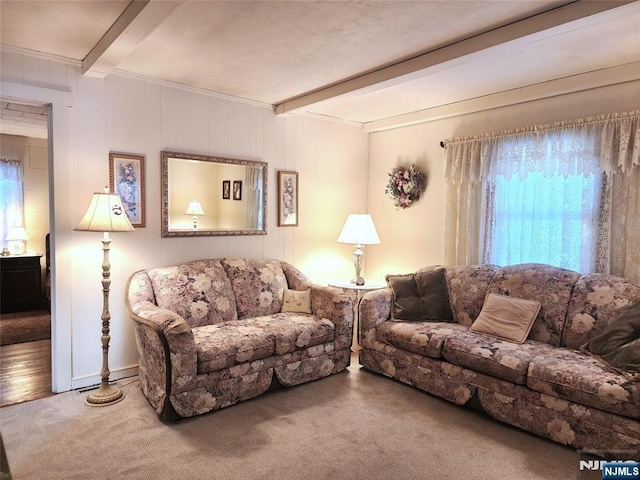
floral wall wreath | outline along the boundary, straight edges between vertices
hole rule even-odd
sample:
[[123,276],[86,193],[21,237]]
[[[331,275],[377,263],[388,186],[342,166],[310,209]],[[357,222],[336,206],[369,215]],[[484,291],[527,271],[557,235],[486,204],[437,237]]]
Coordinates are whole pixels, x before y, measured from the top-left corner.
[[426,176],[414,163],[407,168],[403,167],[395,167],[389,173],[389,179],[386,187],[385,192],[393,201],[396,208],[406,209],[411,206],[420,199],[426,189]]

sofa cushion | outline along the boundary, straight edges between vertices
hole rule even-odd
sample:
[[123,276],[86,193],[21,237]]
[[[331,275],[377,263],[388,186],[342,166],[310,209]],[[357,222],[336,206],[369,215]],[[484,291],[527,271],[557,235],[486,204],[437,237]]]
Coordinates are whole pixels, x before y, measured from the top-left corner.
[[459,366],[468,368],[474,371],[522,385],[526,384],[527,370],[532,359],[544,353],[552,351],[554,347],[544,343],[528,340],[522,344],[516,344],[509,341],[505,341],[489,335],[468,331],[470,332],[459,332],[447,338],[443,351],[443,355],[446,360]]
[[584,275],[576,282],[568,308],[566,321],[562,336],[562,346],[573,349],[578,349],[592,338],[602,333],[607,326],[616,319],[621,309],[640,299],[640,285],[617,276],[593,273]]
[[624,376],[610,369],[589,355],[577,351],[564,348],[558,348],[534,358],[530,363],[527,384],[530,389],[609,412],[629,417],[640,418],[640,383],[631,381]]
[[525,341],[540,309],[540,301],[523,299],[490,293],[488,294],[480,314],[469,330],[487,334],[520,344]]
[[614,368],[627,372],[640,374],[640,300],[624,308],[613,322],[600,334],[593,338],[583,346],[580,350],[596,355],[601,360]]
[[258,260],[234,258],[221,260],[230,279],[235,296],[239,319],[263,316],[280,312],[284,294],[284,290],[288,288],[287,281],[280,262],[275,260]]
[[493,265],[486,265],[447,267],[446,273],[449,289],[450,300],[455,322],[463,325],[471,326],[481,311],[489,284],[491,280],[500,267]]
[[452,322],[452,315],[444,270],[424,271],[413,274],[403,275],[386,275],[386,280],[393,293],[393,306],[392,315],[394,319],[403,320],[416,320],[421,321],[430,320]]
[[237,314],[235,296],[229,279],[225,270],[219,260],[200,260],[176,266],[150,269],[147,273],[152,283],[157,305],[161,308],[172,311],[184,318],[191,327],[199,326],[237,319]]
[[550,344],[554,346],[560,345],[562,331],[564,324],[571,295],[575,284],[580,277],[579,273],[549,265],[530,263],[503,267],[493,276],[487,293],[495,293],[540,301],[541,309],[529,335],[529,339]]
[[208,373],[239,364],[265,358],[273,355],[275,348],[275,338],[273,334],[261,328],[252,325],[246,320],[237,320],[233,321],[192,328],[196,348],[198,374]]
[[438,359],[442,358],[442,351],[444,343],[447,337],[457,332],[463,332],[468,330],[468,327],[454,323],[440,322],[384,321],[376,327],[376,336],[378,341],[410,352],[429,357]]
[[280,355],[333,341],[335,336],[335,325],[329,320],[312,315],[301,313],[288,312],[246,320],[252,325],[274,336],[275,342],[275,354]]
[[310,289],[300,291],[285,289],[283,297],[283,301],[281,309],[282,312],[289,312],[312,313],[311,304]]

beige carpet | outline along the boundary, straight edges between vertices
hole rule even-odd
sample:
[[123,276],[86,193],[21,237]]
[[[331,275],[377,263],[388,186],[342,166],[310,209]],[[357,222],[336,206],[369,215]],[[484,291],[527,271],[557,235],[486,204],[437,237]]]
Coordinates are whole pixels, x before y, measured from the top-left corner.
[[27,342],[43,340],[51,338],[51,318],[50,313],[46,310],[36,310],[38,311],[0,314],[0,345],[8,345]]
[[316,382],[268,393],[260,397],[219,411],[169,424],[160,421],[142,395],[136,378],[121,381],[126,398],[116,405],[100,408],[84,406],[85,393],[73,392],[0,409],[0,428],[14,480],[31,479],[225,479],[368,479],[401,480],[492,479],[576,479],[578,470],[578,454],[571,449],[494,421],[480,413],[450,403],[394,381],[369,373],[352,364],[348,371]]

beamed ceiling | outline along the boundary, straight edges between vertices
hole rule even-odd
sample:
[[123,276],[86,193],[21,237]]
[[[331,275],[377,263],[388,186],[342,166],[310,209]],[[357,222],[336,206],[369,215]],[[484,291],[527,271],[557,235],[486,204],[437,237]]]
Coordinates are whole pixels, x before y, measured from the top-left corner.
[[[0,6],[2,49],[57,59],[79,65],[88,76],[129,75],[271,106],[278,115],[290,113],[319,116],[363,125],[364,131],[375,131],[565,93],[640,79],[640,1],[631,1],[184,1],[1,1]],[[9,123],[2,114],[0,132]],[[12,116],[14,132],[21,124]]]

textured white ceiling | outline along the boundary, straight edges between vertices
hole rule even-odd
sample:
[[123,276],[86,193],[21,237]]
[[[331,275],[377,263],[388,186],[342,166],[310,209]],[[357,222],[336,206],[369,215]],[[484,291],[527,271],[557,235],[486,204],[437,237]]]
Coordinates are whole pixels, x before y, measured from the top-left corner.
[[[318,115],[373,125],[400,117],[543,84],[545,95],[552,95],[560,80],[571,79],[572,89],[591,88],[596,73],[599,82],[612,83],[633,77],[640,60],[640,2],[590,1],[480,1],[196,1],[172,2],[178,5],[130,44],[115,64],[116,72],[157,79],[279,107],[283,111]],[[0,42],[5,46],[85,61],[91,52],[131,3],[124,1],[1,1],[0,6],[1,27]],[[120,37],[141,29],[133,24]],[[319,92],[318,97],[303,97],[311,92]],[[420,62],[426,62],[427,67],[413,68]]]

